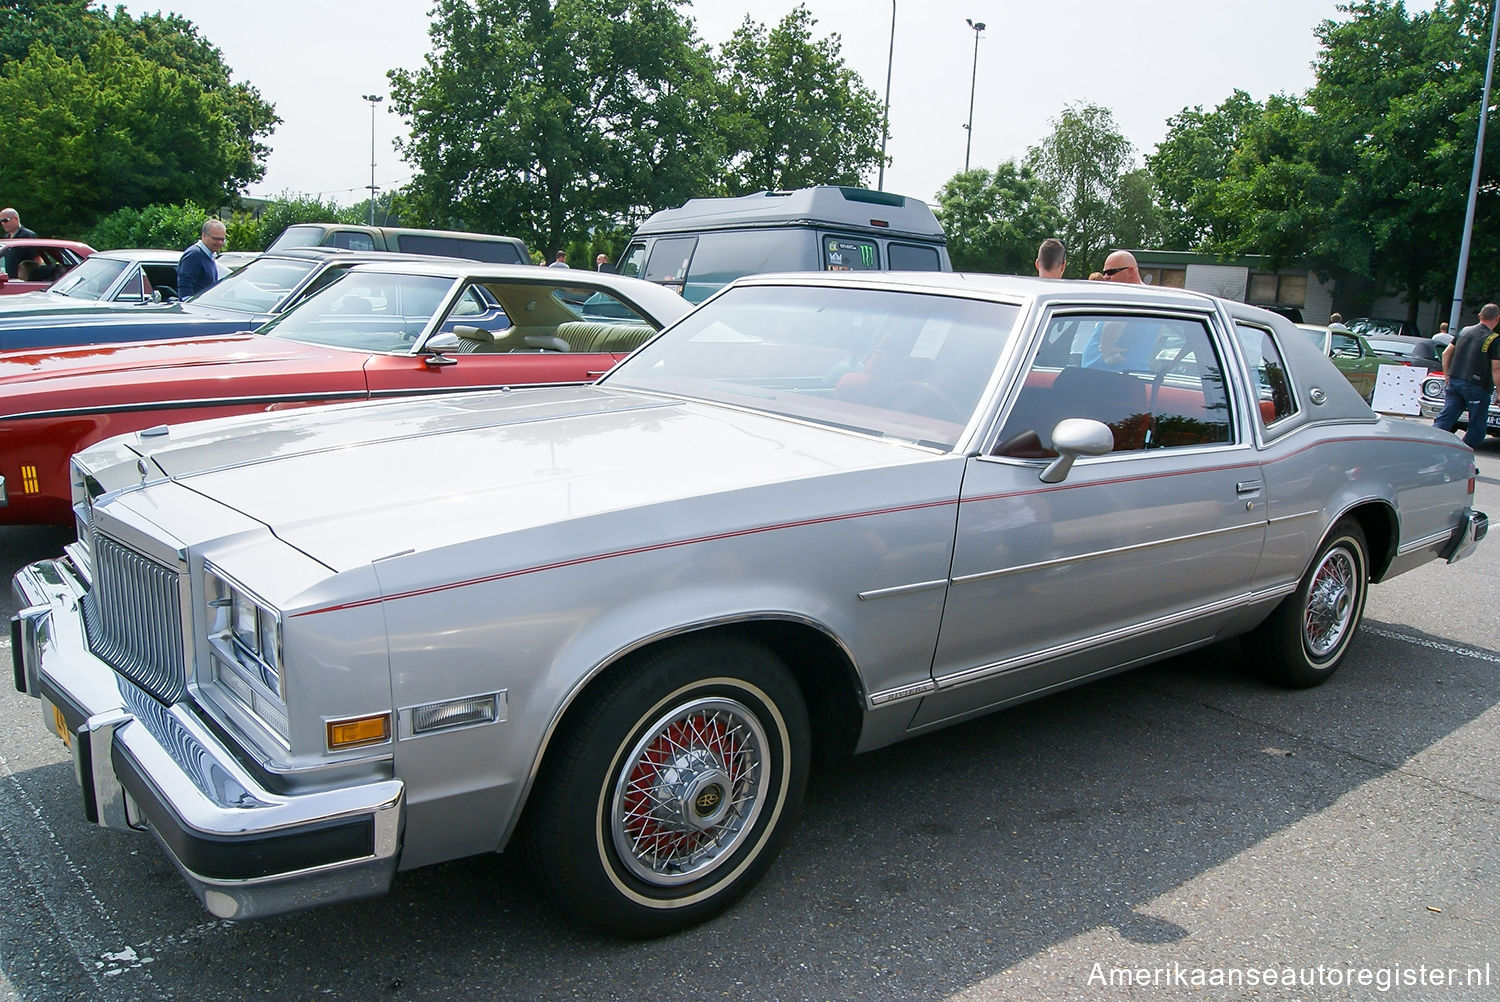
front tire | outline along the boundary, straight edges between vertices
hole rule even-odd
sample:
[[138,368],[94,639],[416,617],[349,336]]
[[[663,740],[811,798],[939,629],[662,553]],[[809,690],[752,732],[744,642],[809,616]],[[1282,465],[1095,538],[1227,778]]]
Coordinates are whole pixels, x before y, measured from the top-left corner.
[[1284,599],[1265,622],[1249,635],[1249,646],[1262,672],[1274,680],[1294,688],[1312,687],[1327,681],[1339,667],[1361,621],[1368,591],[1369,566],[1368,547],[1363,531],[1354,519],[1345,518],[1336,523],[1305,573],[1295,593]]
[[805,789],[810,757],[810,726],[801,692],[783,664],[767,650],[751,643],[714,639],[678,643],[635,659],[579,699],[527,805],[529,849],[542,882],[565,911],[614,933],[632,937],[657,936],[695,924],[723,911],[748,890],[768,868],[787,837]]

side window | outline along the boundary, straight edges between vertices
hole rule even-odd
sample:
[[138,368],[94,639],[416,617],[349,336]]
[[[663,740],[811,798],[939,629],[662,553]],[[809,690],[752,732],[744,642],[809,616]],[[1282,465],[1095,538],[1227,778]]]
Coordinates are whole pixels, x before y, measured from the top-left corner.
[[488,263],[513,264],[521,264],[521,256],[516,246],[508,241],[484,241],[465,238],[458,241],[458,256]]
[[937,249],[933,247],[892,242],[887,249],[890,270],[925,271],[941,271],[941,261]]
[[691,237],[659,238],[654,245],[643,276],[645,280],[662,284],[682,292],[697,240]]
[[420,234],[400,234],[397,238],[397,249],[401,252],[433,256],[468,257],[461,248],[458,240],[450,237],[437,237]]
[[875,241],[831,235],[823,235],[821,239],[823,257],[822,269],[827,271],[880,270],[879,248]]
[[114,297],[114,301],[141,301],[148,297],[143,280],[144,276],[140,268],[135,267]]
[[645,243],[632,243],[627,249],[618,266],[617,270],[620,275],[628,277],[639,277],[643,266],[645,254]]
[[336,231],[330,234],[326,244],[347,249],[363,251],[372,251],[376,250],[373,238],[368,234],[356,231]]
[[1053,317],[1001,432],[996,454],[1023,458],[1053,457],[1052,431],[1063,418],[1096,419],[1111,429],[1116,452],[1222,444],[1231,441],[1227,390],[1221,364],[1205,321],[1170,317],[1090,314]]
[[1362,353],[1358,340],[1351,336],[1334,332],[1331,337],[1331,357],[1359,358]]
[[1256,387],[1258,410],[1262,426],[1269,426],[1297,412],[1297,404],[1291,389],[1286,366],[1279,348],[1269,331],[1261,328],[1240,324],[1237,331],[1250,372],[1252,386]]
[[814,241],[805,229],[775,229],[707,232],[698,237],[697,247],[693,253],[683,295],[690,302],[701,302],[730,282],[745,275],[779,271],[810,271],[818,268],[814,255]]

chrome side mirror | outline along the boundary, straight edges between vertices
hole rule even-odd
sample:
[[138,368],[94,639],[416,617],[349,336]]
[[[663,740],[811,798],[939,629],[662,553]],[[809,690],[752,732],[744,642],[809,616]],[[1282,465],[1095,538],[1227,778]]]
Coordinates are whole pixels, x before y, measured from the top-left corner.
[[1108,454],[1114,447],[1114,436],[1108,426],[1099,421],[1088,419],[1071,418],[1060,421],[1052,430],[1052,448],[1059,454],[1040,475],[1040,480],[1045,483],[1060,483],[1066,478],[1077,458],[1082,455],[1095,456]]

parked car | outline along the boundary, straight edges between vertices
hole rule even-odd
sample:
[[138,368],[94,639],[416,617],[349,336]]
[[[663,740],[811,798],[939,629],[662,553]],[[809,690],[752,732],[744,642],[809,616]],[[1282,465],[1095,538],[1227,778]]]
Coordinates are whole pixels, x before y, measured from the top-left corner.
[[1310,343],[1328,357],[1367,403],[1372,399],[1382,359],[1362,336],[1341,327],[1299,324],[1298,328],[1304,331]]
[[1427,369],[1440,374],[1442,370],[1441,358],[1443,347],[1430,338],[1395,335],[1384,335],[1372,334],[1365,337],[1366,342],[1385,364],[1400,364]]
[[[356,266],[333,278],[318,292],[252,332],[135,343],[56,348],[0,353],[0,524],[69,523],[73,519],[68,461],[73,452],[109,436],[197,418],[304,407],[313,404],[530,384],[575,384],[595,379],[655,331],[690,308],[679,296],[648,283],[589,272],[426,259]],[[604,322],[563,298],[580,294],[606,300],[614,315]]]
[[1366,336],[1381,335],[1393,335],[1419,337],[1424,336],[1415,323],[1403,319],[1364,317],[1356,317],[1344,323],[1352,332]]
[[0,320],[35,314],[110,312],[124,306],[151,307],[176,298],[176,265],[181,252],[149,249],[127,249],[95,252],[44,289],[0,298]]
[[425,256],[349,251],[319,247],[266,253],[256,256],[211,287],[186,301],[174,301],[153,309],[142,309],[140,304],[126,303],[87,312],[9,316],[0,313],[0,350],[28,350],[65,345],[98,344],[224,334],[254,329],[295,305],[357,264],[393,260],[420,262],[433,260]]
[[328,223],[308,223],[289,226],[268,246],[268,252],[300,247],[327,246],[359,251],[384,251],[468,259],[492,263],[531,264],[530,253],[524,242],[516,237],[454,231],[430,230]]
[[11,277],[0,268],[0,295],[13,295],[44,290],[69,270],[95,252],[88,244],[75,241],[35,238],[0,239],[0,252],[20,250],[34,263],[26,276]]
[[[1446,381],[1441,371],[1430,375],[1423,382],[1421,387],[1420,414],[1425,419],[1434,419],[1441,413],[1446,401]],[[1488,435],[1500,436],[1500,398],[1492,396],[1488,409],[1486,431]],[[1457,428],[1467,429],[1467,411],[1461,411],[1456,423]]]
[[[152,831],[211,913],[236,920],[384,892],[400,870],[519,845],[565,909],[629,937],[665,933],[719,913],[761,878],[794,825],[813,755],[868,750],[1162,657],[1244,634],[1257,664],[1294,687],[1322,683],[1347,659],[1371,583],[1471,551],[1489,525],[1473,508],[1474,454],[1450,434],[1378,417],[1287,320],[1246,305],[1157,287],[996,277],[865,273],[745,278],[667,329],[593,386],[430,397],[207,422],[121,435],[81,453],[71,467],[80,538],[65,554],[16,575],[18,684],[40,698],[43,722],[72,747],[89,817],[105,827]],[[1120,332],[1153,335],[1141,370],[1082,366],[1082,346]]]
[[739,276],[772,271],[913,270],[926,271],[951,270],[944,232],[926,202],[905,196],[850,187],[820,186],[788,191],[765,191],[740,197],[691,199],[680,207],[656,212],[638,227],[616,268],[619,273],[664,284],[696,304]]

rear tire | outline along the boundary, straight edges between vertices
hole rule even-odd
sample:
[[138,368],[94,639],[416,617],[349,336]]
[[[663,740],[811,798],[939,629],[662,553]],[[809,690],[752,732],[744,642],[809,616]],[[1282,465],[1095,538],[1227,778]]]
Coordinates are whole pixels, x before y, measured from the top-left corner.
[[1304,688],[1318,685],[1330,678],[1339,667],[1361,621],[1368,591],[1368,546],[1362,529],[1353,518],[1345,518],[1336,523],[1305,573],[1296,591],[1279,604],[1269,618],[1247,637],[1247,646],[1259,670],[1266,676],[1289,687]]
[[800,689],[784,665],[766,649],[751,643],[713,639],[679,643],[642,655],[579,699],[528,802],[525,836],[538,879],[566,912],[621,936],[657,936],[699,923],[723,911],[753,886],[769,867],[791,829],[805,789],[811,748],[809,720]]

